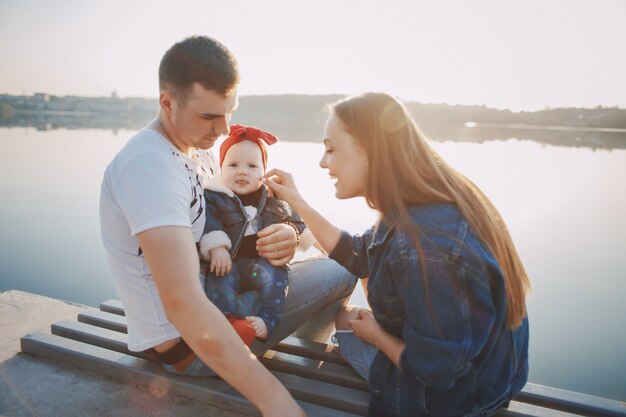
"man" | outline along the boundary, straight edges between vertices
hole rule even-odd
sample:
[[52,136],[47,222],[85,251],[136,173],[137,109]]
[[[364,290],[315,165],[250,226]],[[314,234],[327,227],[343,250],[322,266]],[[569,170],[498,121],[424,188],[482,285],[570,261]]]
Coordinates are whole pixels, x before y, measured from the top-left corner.
[[[166,52],[159,67],[160,109],[157,119],[130,139],[107,167],[102,184],[100,208],[102,238],[117,291],[125,309],[128,322],[129,349],[133,351],[149,350],[169,371],[187,375],[208,375],[214,371],[244,395],[266,416],[304,414],[286,390],[257,360],[244,345],[222,313],[208,300],[203,292],[196,243],[200,239],[205,223],[203,184],[217,170],[209,150],[220,135],[228,133],[230,117],[237,108],[238,66],[232,54],[219,42],[207,37],[190,37],[174,45]],[[319,340],[328,337],[335,311],[346,302],[355,284],[355,278],[328,259],[318,259],[293,265],[289,276],[290,286],[281,323],[264,346],[257,341],[252,350],[260,352],[293,332],[310,318],[317,320],[317,326],[308,323],[306,336]],[[274,265],[284,265],[293,257],[297,243],[296,233],[289,224],[274,224],[259,232],[258,251]],[[254,314],[254,294],[245,294],[240,301]]]

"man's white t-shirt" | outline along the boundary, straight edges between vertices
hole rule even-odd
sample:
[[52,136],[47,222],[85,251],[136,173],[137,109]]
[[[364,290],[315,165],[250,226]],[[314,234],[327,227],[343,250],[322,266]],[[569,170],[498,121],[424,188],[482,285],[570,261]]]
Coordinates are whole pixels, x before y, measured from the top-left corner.
[[167,319],[149,267],[140,249],[136,234],[160,226],[177,226],[190,227],[196,242],[200,240],[205,224],[205,203],[203,193],[203,184],[214,172],[215,166],[212,154],[206,150],[195,150],[190,157],[180,151],[164,137],[152,129],[144,128],[128,141],[107,167],[101,187],[100,214],[102,240],[106,251],[115,286],[125,310],[128,326],[128,346],[130,351],[141,351],[179,336],[178,331]]

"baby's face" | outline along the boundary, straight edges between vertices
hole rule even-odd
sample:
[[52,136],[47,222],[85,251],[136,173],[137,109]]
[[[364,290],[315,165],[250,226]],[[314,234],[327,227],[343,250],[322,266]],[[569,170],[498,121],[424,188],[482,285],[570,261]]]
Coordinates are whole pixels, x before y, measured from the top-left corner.
[[243,195],[251,193],[259,189],[262,185],[261,178],[264,174],[263,162],[261,150],[255,143],[245,140],[232,145],[227,151],[222,164],[222,176],[224,184],[235,193]]

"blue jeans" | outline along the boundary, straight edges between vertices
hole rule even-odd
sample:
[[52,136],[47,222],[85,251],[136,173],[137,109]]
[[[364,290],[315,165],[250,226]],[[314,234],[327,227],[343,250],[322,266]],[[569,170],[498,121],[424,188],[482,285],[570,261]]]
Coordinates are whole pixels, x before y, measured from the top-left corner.
[[[258,356],[292,334],[297,337],[318,342],[327,343],[334,328],[334,317],[339,308],[347,302],[354,289],[357,278],[334,261],[324,257],[315,257],[292,263],[288,274],[289,288],[285,301],[282,318],[268,339],[264,341],[255,340],[251,347],[252,352]],[[259,295],[258,291],[249,291],[237,296],[238,309],[242,315],[257,315],[260,310]],[[185,375],[210,375],[211,370],[203,364]],[[178,373],[173,368],[165,366],[170,372]],[[205,278],[201,273],[201,283],[203,287]]]
[[252,290],[258,290],[260,309],[258,315],[264,322],[270,336],[279,322],[281,317],[288,283],[287,268],[274,266],[266,259],[261,257],[257,258],[247,258],[241,257],[234,260],[231,270],[228,274],[220,277],[213,273],[207,272],[204,289],[207,296],[223,313],[239,316],[246,316],[240,311],[237,301],[237,294]]
[[355,336],[353,330],[337,330],[331,338],[338,348],[341,357],[346,360],[361,377],[368,381],[371,367],[378,350],[376,347]]

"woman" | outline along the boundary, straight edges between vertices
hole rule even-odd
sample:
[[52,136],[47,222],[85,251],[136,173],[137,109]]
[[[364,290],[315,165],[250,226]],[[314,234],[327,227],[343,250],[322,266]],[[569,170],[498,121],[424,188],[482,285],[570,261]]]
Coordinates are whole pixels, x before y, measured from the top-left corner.
[[346,309],[337,316],[337,339],[342,356],[369,380],[371,416],[483,416],[493,414],[521,390],[527,379],[528,322],[526,317],[525,298],[529,281],[503,220],[485,195],[470,181],[445,163],[428,144],[405,108],[396,100],[386,94],[371,93],[343,100],[333,105],[324,133],[325,153],[320,163],[336,181],[336,197],[342,199],[363,196],[371,207],[380,213],[378,222],[362,235],[352,236],[331,224],[302,199],[290,175],[278,170],[267,172],[265,183],[296,210],[330,256],[359,277],[369,277],[367,296],[371,310]]

